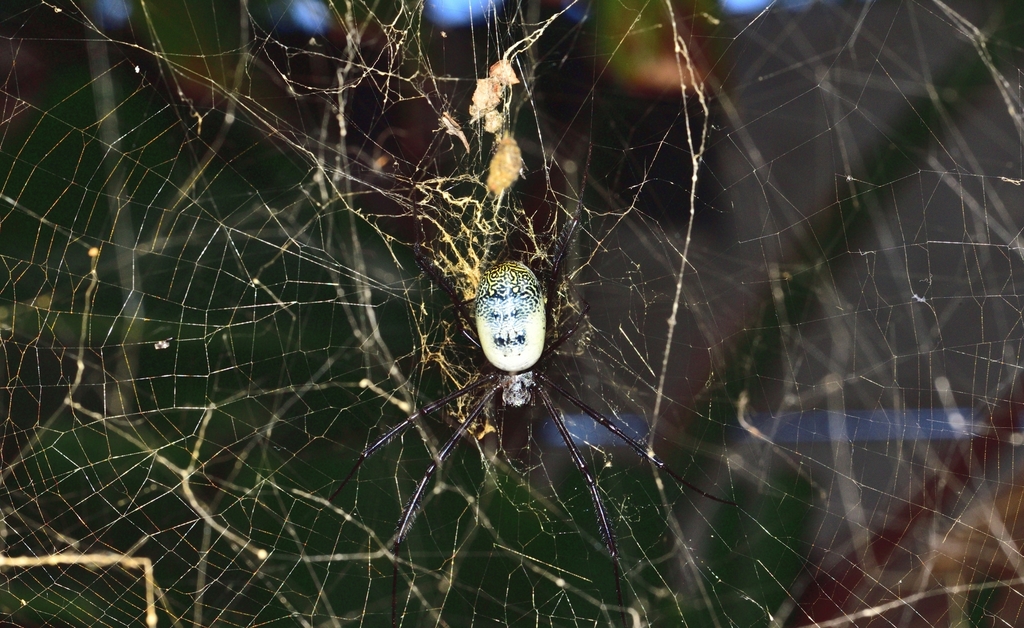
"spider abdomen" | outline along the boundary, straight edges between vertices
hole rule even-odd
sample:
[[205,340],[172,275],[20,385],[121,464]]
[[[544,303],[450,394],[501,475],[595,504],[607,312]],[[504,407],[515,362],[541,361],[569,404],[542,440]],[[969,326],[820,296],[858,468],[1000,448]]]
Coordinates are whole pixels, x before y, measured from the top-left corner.
[[545,304],[542,288],[534,273],[525,265],[519,262],[501,262],[484,271],[480,281],[475,300],[475,318],[480,345],[487,360],[495,367],[505,372],[516,373],[529,369],[538,361],[544,349],[546,328]]

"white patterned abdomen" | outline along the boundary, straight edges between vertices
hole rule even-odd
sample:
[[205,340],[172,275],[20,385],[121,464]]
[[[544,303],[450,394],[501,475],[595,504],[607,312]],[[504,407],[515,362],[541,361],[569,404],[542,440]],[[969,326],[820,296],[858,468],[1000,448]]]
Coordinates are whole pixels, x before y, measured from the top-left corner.
[[505,372],[516,373],[530,369],[539,359],[544,349],[546,328],[543,290],[534,273],[524,264],[517,262],[502,262],[488,269],[483,273],[475,299],[475,318],[479,340],[486,359],[495,367]]

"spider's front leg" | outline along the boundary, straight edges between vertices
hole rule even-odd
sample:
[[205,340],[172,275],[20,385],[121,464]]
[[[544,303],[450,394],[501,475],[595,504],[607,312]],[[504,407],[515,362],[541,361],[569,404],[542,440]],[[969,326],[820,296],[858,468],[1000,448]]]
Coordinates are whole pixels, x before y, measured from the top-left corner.
[[600,532],[611,559],[618,603],[623,628],[627,628],[626,616],[621,583],[621,571],[615,534],[610,515],[600,495],[596,478],[585,461],[580,450],[574,441],[561,413],[554,405],[550,396],[544,388],[537,389],[542,402],[563,439],[572,460],[582,476],[590,494],[595,511]]
[[[498,391],[500,386],[494,385],[480,399],[466,418],[457,428],[449,439],[439,451],[437,457],[428,467],[409,500],[402,513],[399,520],[392,549],[393,571],[392,602],[392,626],[397,628],[397,604],[399,567],[398,562],[401,545],[407,537],[414,520],[420,509],[427,486],[439,467],[450,455],[459,441],[466,433]],[[489,376],[479,381],[493,381],[495,377]]]
[[327,500],[333,502],[357,472],[365,460],[373,455],[412,425],[417,419],[426,416],[443,407],[449,403],[487,384],[493,384],[499,376],[493,373],[479,378],[466,386],[443,397],[409,415],[406,419],[392,428],[375,442],[363,450],[348,474]]
[[660,470],[665,472],[681,485],[692,490],[706,498],[724,504],[739,507],[736,502],[711,495],[685,479],[678,473],[671,468],[646,446],[625,433],[608,418],[584,402],[576,396],[544,375],[539,373],[536,376],[539,381],[549,386],[632,449],[640,456],[646,459]]

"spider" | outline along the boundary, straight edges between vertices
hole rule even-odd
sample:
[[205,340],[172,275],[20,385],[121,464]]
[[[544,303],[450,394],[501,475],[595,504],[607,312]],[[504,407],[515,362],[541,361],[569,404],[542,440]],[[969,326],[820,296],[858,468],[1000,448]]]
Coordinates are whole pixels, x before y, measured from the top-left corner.
[[483,352],[487,365],[475,380],[412,413],[361,452],[353,467],[331,496],[332,502],[354,476],[363,462],[405,431],[416,421],[471,393],[480,395],[463,422],[459,424],[428,467],[400,515],[393,543],[392,626],[397,626],[398,558],[401,547],[419,511],[428,483],[499,391],[505,407],[526,407],[536,396],[558,429],[573,462],[584,479],[594,506],[598,526],[611,560],[618,605],[623,626],[627,626],[622,591],[618,549],[610,514],[600,495],[596,479],[571,435],[561,412],[556,407],[547,389],[555,391],[653,465],[682,485],[712,500],[731,505],[736,503],[710,495],[684,479],[669,467],[644,444],[629,436],[607,417],[544,374],[545,364],[559,347],[574,335],[591,308],[585,301],[582,311],[563,333],[555,335],[551,331],[559,285],[568,246],[578,232],[583,205],[581,197],[574,214],[551,245],[545,286],[530,267],[518,261],[499,262],[484,271],[472,303],[475,326],[470,324],[469,302],[459,297],[452,283],[425,253],[420,243],[413,246],[417,264],[447,295],[453,304],[458,330]]

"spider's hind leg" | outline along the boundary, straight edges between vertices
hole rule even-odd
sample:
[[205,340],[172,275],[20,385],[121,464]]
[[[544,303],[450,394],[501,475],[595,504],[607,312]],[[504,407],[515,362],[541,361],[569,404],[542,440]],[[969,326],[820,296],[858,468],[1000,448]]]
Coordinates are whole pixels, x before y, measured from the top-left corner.
[[416,263],[425,274],[440,288],[445,292],[451,301],[456,313],[456,322],[459,332],[467,338],[476,346],[480,346],[478,339],[472,330],[473,326],[466,307],[468,303],[460,297],[451,281],[427,254],[424,248],[420,242],[416,242],[413,247]]
[[574,335],[582,322],[586,317],[590,309],[590,303],[584,300],[583,303],[583,308],[571,326],[559,336],[547,345],[543,352],[539,361],[544,359],[559,349],[561,345]]
[[586,191],[592,154],[591,149],[588,149],[587,159],[584,167],[583,176],[577,202],[577,206],[570,219],[562,229],[551,245],[549,257],[552,261],[550,276],[552,284],[557,284],[560,280],[561,269],[569,245],[574,238],[579,228],[584,205],[584,196]]
[[554,326],[553,314],[555,301],[560,283],[564,264],[570,244],[574,241],[579,230],[584,204],[583,200],[586,189],[591,161],[591,150],[588,149],[587,160],[584,168],[582,181],[576,209],[569,220],[551,244],[548,257],[551,261],[551,266],[547,275],[546,303],[547,321],[549,327]]
[[[552,243],[549,258],[551,262],[551,267],[548,274],[547,299],[550,306],[556,295],[561,279],[562,270],[569,245],[574,239],[579,229],[583,207],[582,189],[577,208],[569,220]],[[586,171],[584,177],[584,188],[586,183]]]

